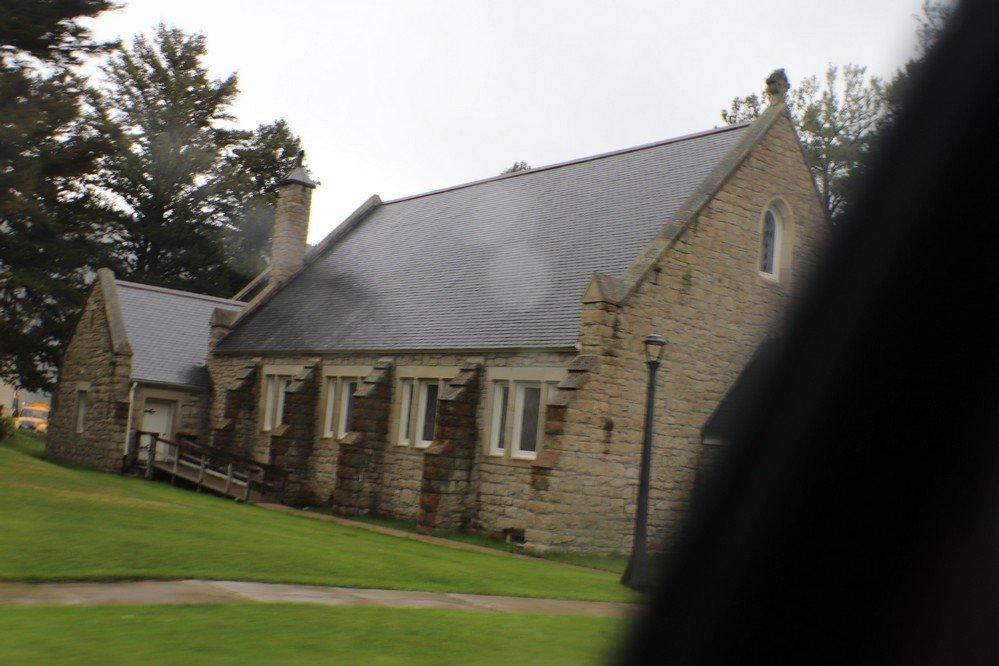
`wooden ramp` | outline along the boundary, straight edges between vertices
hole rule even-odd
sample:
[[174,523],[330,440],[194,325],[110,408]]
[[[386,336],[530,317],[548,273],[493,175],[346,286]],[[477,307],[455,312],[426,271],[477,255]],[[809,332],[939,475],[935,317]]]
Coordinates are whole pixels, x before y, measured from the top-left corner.
[[184,440],[171,441],[160,437],[157,433],[137,432],[130,454],[126,458],[123,470],[136,469],[143,470],[146,479],[168,478],[174,486],[179,479],[184,486],[192,486],[198,492],[207,491],[244,502],[281,501],[286,480],[286,473],[272,466],[207,446]]

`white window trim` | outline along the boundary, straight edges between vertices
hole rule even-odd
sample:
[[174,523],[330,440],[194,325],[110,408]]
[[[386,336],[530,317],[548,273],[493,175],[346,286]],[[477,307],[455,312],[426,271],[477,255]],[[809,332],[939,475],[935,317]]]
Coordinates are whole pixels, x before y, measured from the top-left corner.
[[[488,439],[489,445],[489,456],[504,456],[510,441],[509,432],[510,420],[509,416],[510,398],[513,391],[510,380],[497,380],[487,385],[492,387],[490,398],[490,431]],[[506,402],[500,409],[500,397],[502,389],[506,390]],[[505,446],[498,446],[502,434]]]
[[[764,211],[763,218],[760,229],[760,243],[758,261],[758,271],[762,277],[771,281],[778,282],[781,269],[781,258],[783,246],[783,222],[782,217],[779,212],[772,206],[768,206]],[[762,259],[763,251],[763,241],[766,225],[766,218],[768,213],[772,214],[774,221],[773,260],[773,272],[768,272],[759,267]]]
[[[544,446],[544,430],[547,417],[548,403],[553,395],[557,385],[566,375],[566,369],[558,367],[498,367],[485,369],[485,385],[489,387],[487,395],[487,417],[485,421],[488,431],[485,435],[486,453],[491,460],[510,460],[527,461],[535,459]],[[536,452],[519,451],[520,426],[519,422],[522,415],[518,408],[520,392],[517,387],[526,384],[542,385]],[[497,408],[499,391],[498,386],[504,384],[509,388],[506,410],[507,416],[505,426],[504,448],[500,449],[496,447],[499,437],[498,429],[501,420]]]
[[[260,396],[261,432],[268,433],[283,424],[283,410],[285,399],[285,393],[289,384],[304,370],[303,366],[291,364],[272,364],[263,366],[261,370],[262,380],[262,388]],[[274,397],[275,403],[272,410],[271,395],[272,387],[271,378],[275,378],[274,388],[277,392]]]
[[[545,419],[547,410],[546,387],[544,383],[532,381],[514,382],[515,394],[514,400],[513,433],[510,450],[511,459],[530,460],[535,459],[542,445]],[[527,388],[539,388],[538,420],[535,436],[535,451],[530,451],[520,449],[523,428],[522,424],[524,409],[525,394]]]
[[[394,393],[389,437],[396,446],[426,449],[433,442],[421,439],[424,422],[425,396],[421,388],[421,382],[438,379],[438,414],[440,406],[439,402],[450,381],[460,372],[459,366],[398,366],[395,373],[397,378]],[[403,432],[404,386],[410,384],[408,432]]]
[[396,444],[400,446],[410,446],[415,433],[413,429],[414,419],[414,404],[413,395],[415,391],[416,380],[412,378],[404,378],[399,381],[399,408],[396,420],[397,428]]
[[[336,430],[338,438],[342,438],[349,432],[347,420],[349,405],[354,393],[360,388],[363,378],[359,377],[338,377],[337,393],[339,394],[338,421]],[[356,387],[352,392],[350,389],[350,382],[356,382]]]
[[334,376],[328,376],[323,378],[324,385],[323,432],[323,438],[330,438],[334,437],[335,431],[336,399],[338,392],[338,379]]
[[345,411],[342,402],[344,398],[343,394],[348,381],[356,381],[359,386],[372,370],[372,366],[338,365],[324,365],[322,369],[323,384],[322,389],[322,437],[328,439],[341,438],[346,434]]
[[432,385],[437,385],[437,403],[434,414],[434,424],[435,430],[440,407],[440,399],[443,391],[444,383],[443,379],[439,378],[424,378],[416,380],[415,385],[418,392],[418,401],[416,426],[412,436],[414,442],[414,446],[421,449],[429,447],[433,440],[427,440],[423,439],[423,432],[425,427],[426,411],[429,390],[428,387]]

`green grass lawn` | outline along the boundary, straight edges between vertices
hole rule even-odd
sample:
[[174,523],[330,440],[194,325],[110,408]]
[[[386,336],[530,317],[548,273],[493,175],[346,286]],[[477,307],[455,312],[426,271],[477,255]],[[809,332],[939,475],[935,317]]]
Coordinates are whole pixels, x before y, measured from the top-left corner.
[[249,604],[245,605],[191,606],[34,607],[4,608],[0,616],[0,660],[4,663],[186,663],[226,663],[451,664],[582,664],[607,662],[626,629],[623,620],[584,617],[478,613],[362,607],[334,608],[304,605]]
[[[619,574],[623,574],[628,562],[628,556],[620,554],[606,555],[593,555],[554,551],[536,555],[541,558],[607,571]],[[507,552],[521,553],[522,549],[513,544],[483,536],[475,534],[453,532],[441,536],[448,539]],[[355,520],[415,533],[418,531],[415,522],[372,517],[360,516]]]
[[58,465],[40,458],[41,442],[20,433],[0,446],[0,580],[22,581],[204,578],[578,599],[624,601],[637,599],[612,573],[571,568],[548,562],[461,551],[280,513],[146,481]]

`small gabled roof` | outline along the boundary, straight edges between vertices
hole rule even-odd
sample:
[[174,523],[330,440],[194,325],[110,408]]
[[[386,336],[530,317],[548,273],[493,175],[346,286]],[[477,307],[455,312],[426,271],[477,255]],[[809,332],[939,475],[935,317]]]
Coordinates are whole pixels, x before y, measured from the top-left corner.
[[216,349],[224,354],[275,351],[572,348],[578,340],[581,298],[594,271],[620,276],[739,142],[749,125],[732,125],[687,136],[470,183],[373,205],[358,219],[336,230],[300,273],[242,319]]
[[200,387],[207,386],[208,379],[206,368],[212,314],[216,308],[238,311],[244,306],[243,302],[118,280],[114,281],[126,337],[132,352],[132,380],[160,384]]

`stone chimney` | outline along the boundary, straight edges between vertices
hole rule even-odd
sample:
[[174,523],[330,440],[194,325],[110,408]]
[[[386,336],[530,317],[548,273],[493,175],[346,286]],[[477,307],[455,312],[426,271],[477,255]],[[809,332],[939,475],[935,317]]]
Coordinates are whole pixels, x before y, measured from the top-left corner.
[[782,68],[773,71],[766,80],[766,93],[770,104],[777,104],[785,101],[786,96],[790,86],[785,70]]
[[286,280],[300,268],[304,261],[307,245],[307,237],[312,191],[316,185],[303,165],[304,151],[300,151],[294,168],[276,184],[278,196],[272,240],[269,283],[275,285]]

